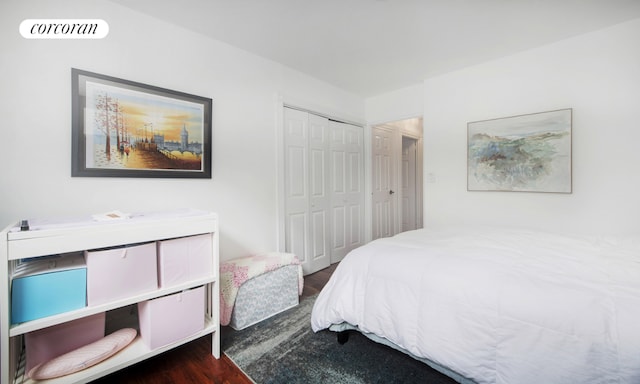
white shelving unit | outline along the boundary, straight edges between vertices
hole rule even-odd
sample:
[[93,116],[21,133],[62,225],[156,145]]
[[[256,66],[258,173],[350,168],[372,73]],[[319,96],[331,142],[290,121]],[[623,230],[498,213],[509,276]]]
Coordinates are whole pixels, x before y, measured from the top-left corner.
[[[36,383],[25,376],[24,369],[22,336],[29,332],[98,313],[113,310],[194,287],[205,286],[205,328],[199,333],[165,346],[151,350],[142,341],[140,335],[126,348],[110,358],[94,366],[70,375],[37,383],[86,383],[153,356],[203,336],[212,334],[212,356],[220,358],[219,311],[219,285],[218,281],[219,261],[218,219],[215,213],[191,210],[180,211],[140,214],[134,215],[130,218],[115,221],[97,222],[90,219],[59,222],[33,223],[29,231],[20,231],[18,223],[1,231],[0,243],[0,383]],[[163,240],[210,233],[212,243],[213,275],[175,286],[158,289],[150,293],[140,294],[97,306],[92,306],[19,324],[10,324],[11,281],[14,270],[20,259]]]

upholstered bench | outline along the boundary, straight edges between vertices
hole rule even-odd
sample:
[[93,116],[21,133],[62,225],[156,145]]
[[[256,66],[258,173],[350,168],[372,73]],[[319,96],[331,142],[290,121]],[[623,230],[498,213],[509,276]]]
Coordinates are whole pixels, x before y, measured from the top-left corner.
[[221,325],[229,325],[238,331],[297,305],[303,286],[302,268],[295,254],[272,252],[222,262],[220,268],[220,289]]

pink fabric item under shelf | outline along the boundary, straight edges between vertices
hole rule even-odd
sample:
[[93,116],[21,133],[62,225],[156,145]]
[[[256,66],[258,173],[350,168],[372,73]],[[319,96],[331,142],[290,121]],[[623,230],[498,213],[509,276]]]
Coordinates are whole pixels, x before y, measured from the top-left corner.
[[304,284],[302,267],[297,257],[290,253],[270,252],[253,256],[235,259],[221,263],[220,268],[220,321],[221,325],[228,325],[230,322],[236,297],[239,289],[242,284],[252,278],[288,265],[298,265],[298,284],[299,294],[301,296]]

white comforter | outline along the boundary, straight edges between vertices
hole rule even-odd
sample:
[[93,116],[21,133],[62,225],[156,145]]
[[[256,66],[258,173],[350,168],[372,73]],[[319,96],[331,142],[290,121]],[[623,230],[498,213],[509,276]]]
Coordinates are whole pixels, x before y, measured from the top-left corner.
[[640,383],[640,238],[586,238],[512,229],[431,228],[403,233],[392,238],[379,239],[351,252],[341,263],[315,302],[311,321],[314,332],[344,321],[393,342],[416,356],[427,358],[479,383],[537,384],[578,383]]

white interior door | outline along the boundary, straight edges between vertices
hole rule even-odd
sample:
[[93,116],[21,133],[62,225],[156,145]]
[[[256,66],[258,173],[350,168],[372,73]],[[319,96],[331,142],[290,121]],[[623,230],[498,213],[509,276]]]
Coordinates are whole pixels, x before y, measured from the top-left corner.
[[392,236],[397,233],[396,223],[396,219],[395,174],[395,168],[393,162],[394,154],[393,147],[393,131],[380,127],[373,127],[372,132],[372,239]]
[[310,196],[310,212],[311,218],[310,225],[311,235],[310,262],[308,266],[308,273],[312,273],[329,266],[331,261],[330,238],[329,232],[331,200],[329,186],[330,167],[329,162],[329,119],[308,113],[309,119],[309,148],[310,153],[309,164]]
[[285,189],[285,245],[286,251],[296,254],[303,266],[311,264],[308,253],[309,244],[309,209],[308,152],[308,116],[302,112],[284,108],[284,126],[283,133],[284,137]]
[[285,220],[285,247],[287,252],[294,253],[301,261],[305,275],[329,266],[330,262],[328,230],[328,216],[330,205],[328,190],[328,144],[328,119],[313,115],[306,112],[285,108],[283,117],[284,123],[283,134],[284,138]]
[[329,125],[330,129],[331,167],[331,208],[332,224],[331,263],[340,262],[348,252],[364,244],[364,157],[363,128],[356,126],[330,120]]
[[417,191],[416,186],[417,144],[417,140],[409,137],[403,136],[402,141],[402,163],[401,170],[402,174],[401,181],[402,185],[401,192],[401,204],[402,214],[401,218],[402,232],[417,229]]

